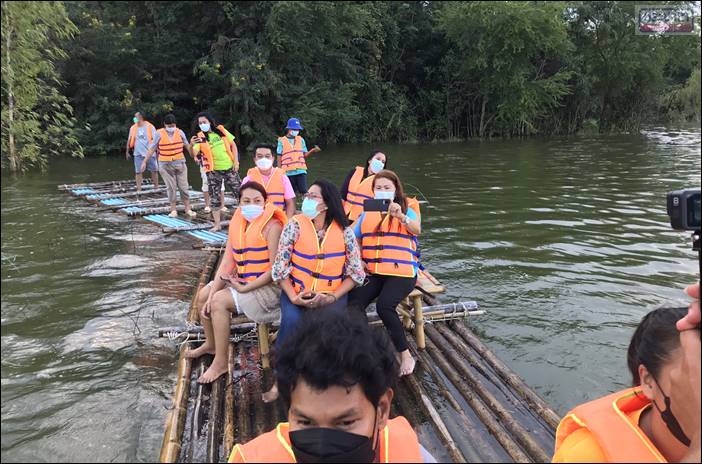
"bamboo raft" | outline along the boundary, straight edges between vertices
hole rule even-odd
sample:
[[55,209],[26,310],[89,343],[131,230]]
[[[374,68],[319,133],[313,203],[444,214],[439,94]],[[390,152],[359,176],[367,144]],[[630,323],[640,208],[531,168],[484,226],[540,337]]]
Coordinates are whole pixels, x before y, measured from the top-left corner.
[[[555,432],[559,418],[546,402],[489,350],[470,329],[468,323],[483,313],[475,302],[441,304],[436,299],[445,289],[429,272],[422,272],[418,277],[418,288],[397,307],[406,328],[413,334],[407,339],[417,362],[415,373],[400,380],[390,415],[404,415],[416,430],[421,443],[441,462],[542,462],[550,460]],[[242,316],[233,317],[228,356],[229,373],[210,385],[200,385],[196,381],[212,361],[211,355],[194,360],[185,358],[185,353],[202,341],[202,330],[198,323],[199,315],[195,304],[197,293],[212,278],[221,257],[222,236],[210,237],[211,242],[196,234],[208,228],[207,218],[199,216],[193,220],[166,221],[161,218],[149,218],[153,213],[142,217],[161,226],[164,233],[185,233],[200,242],[205,262],[193,294],[185,326],[160,329],[158,334],[180,344],[175,390],[172,407],[167,414],[160,462],[221,462],[226,460],[235,443],[244,443],[286,420],[287,413],[280,401],[270,404],[261,402],[261,394],[272,386],[273,376],[269,359],[271,342],[275,336],[276,325],[256,324]],[[128,192],[135,187],[129,180],[110,183],[65,185],[58,188],[77,196]],[[381,325],[372,309],[368,316],[370,325]]]

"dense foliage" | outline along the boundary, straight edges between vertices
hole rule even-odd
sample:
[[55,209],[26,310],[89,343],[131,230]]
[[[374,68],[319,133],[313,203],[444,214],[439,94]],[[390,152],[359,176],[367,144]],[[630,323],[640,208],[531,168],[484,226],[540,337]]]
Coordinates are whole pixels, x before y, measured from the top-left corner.
[[[581,130],[632,131],[647,123],[699,121],[700,115],[700,36],[637,36],[634,2],[600,1],[578,2],[337,2],[248,1],[226,2],[64,2],[68,13],[67,32],[76,26],[80,34],[62,42],[67,58],[60,62],[60,76],[67,84],[63,90],[79,122],[77,135],[87,154],[120,153],[133,112],[141,109],[157,126],[166,113],[173,112],[186,132],[191,131],[193,115],[208,109],[246,145],[256,140],[272,141],[290,116],[301,118],[308,137],[318,143],[435,140],[577,133]],[[5,67],[3,63],[3,160],[5,156]],[[6,7],[3,1],[3,41]],[[32,8],[24,8],[25,14],[34,15]]]

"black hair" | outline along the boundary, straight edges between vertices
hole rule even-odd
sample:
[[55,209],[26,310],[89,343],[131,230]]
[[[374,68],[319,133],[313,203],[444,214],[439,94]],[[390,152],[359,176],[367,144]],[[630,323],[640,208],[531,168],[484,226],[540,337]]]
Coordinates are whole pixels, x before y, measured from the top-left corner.
[[164,126],[168,124],[176,124],[177,121],[175,116],[172,114],[168,114],[163,118],[163,122]]
[[639,386],[641,381],[638,370],[642,363],[654,377],[658,378],[664,364],[669,361],[671,353],[680,346],[679,337],[680,333],[676,327],[676,322],[687,314],[687,308],[681,307],[662,307],[654,310],[645,315],[639,324],[631,339],[627,354],[627,362],[632,378],[632,386]]
[[198,121],[201,116],[207,118],[210,123],[210,132],[212,132],[219,124],[208,112],[204,111],[198,113],[195,117],[192,125],[191,132],[195,134],[202,131],[199,127],[199,123]]
[[272,155],[274,156],[276,155],[276,151],[274,147],[270,144],[264,143],[258,143],[254,145],[252,153],[252,156],[255,157],[256,151],[261,148],[264,149],[268,149],[270,150]]
[[243,191],[247,189],[253,189],[258,191],[263,197],[266,201],[268,196],[264,187],[260,183],[253,181],[248,181],[241,185],[239,189],[239,199]]
[[385,154],[386,160],[386,161],[384,165],[384,169],[388,169],[388,165],[387,164],[388,160],[388,156],[384,151],[375,149],[370,152],[370,154],[366,160],[364,167],[363,177],[364,179],[369,176],[368,175],[368,170],[370,161],[371,161],[376,154],[381,153]]
[[373,329],[362,319],[362,315],[350,313],[351,309],[347,307],[342,314],[324,310],[311,313],[305,317],[293,334],[286,338],[276,352],[276,373],[278,389],[282,399],[289,407],[292,392],[302,379],[315,390],[325,390],[332,386],[340,386],[348,388],[359,385],[370,402],[377,407],[381,397],[390,388],[395,388],[399,374],[399,367],[391,344],[385,330]]
[[316,179],[312,185],[320,186],[323,200],[327,207],[325,222],[325,227],[328,227],[334,219],[342,229],[348,227],[349,223],[342,204],[339,190],[333,183],[326,179]]

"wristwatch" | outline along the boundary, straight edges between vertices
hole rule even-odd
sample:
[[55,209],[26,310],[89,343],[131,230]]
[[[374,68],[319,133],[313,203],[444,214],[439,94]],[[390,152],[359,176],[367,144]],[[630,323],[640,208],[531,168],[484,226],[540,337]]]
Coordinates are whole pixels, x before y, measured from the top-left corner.
[[409,219],[408,215],[405,214],[402,220],[401,221],[402,224],[407,225],[410,219]]

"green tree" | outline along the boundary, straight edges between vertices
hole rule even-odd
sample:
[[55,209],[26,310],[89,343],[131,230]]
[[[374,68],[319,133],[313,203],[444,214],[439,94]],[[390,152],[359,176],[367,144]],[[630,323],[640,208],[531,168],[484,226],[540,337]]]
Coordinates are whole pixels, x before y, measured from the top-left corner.
[[80,157],[84,154],[76,137],[72,106],[60,90],[62,83],[55,64],[59,60],[66,59],[66,54],[60,44],[77,32],[75,25],[68,19],[62,2],[12,2],[2,1],[2,166],[8,165],[12,172],[24,171],[34,166],[45,167],[49,156],[65,153]]

